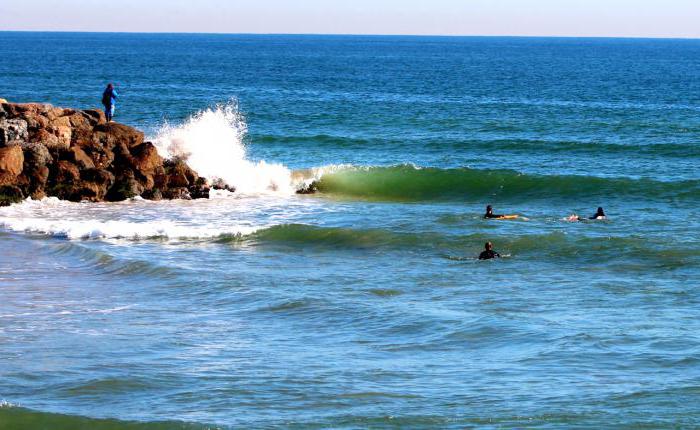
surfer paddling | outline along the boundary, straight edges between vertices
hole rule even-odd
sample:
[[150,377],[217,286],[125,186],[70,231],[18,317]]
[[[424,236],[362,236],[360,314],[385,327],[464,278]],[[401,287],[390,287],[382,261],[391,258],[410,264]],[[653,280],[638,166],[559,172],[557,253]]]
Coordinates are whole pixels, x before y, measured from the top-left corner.
[[[598,207],[597,212],[592,216],[587,219],[589,220],[606,220],[607,218],[605,213],[602,207]],[[583,221],[584,219],[575,214],[573,214],[567,219],[570,221],[576,222],[577,221]]]
[[498,253],[493,250],[493,246],[491,242],[486,242],[485,245],[485,249],[479,256],[479,260],[488,260],[492,259],[499,258],[501,257],[499,253]]
[[486,206],[486,212],[484,216],[484,219],[515,219],[519,218],[519,215],[511,215],[495,214],[493,213],[493,209],[491,205]]

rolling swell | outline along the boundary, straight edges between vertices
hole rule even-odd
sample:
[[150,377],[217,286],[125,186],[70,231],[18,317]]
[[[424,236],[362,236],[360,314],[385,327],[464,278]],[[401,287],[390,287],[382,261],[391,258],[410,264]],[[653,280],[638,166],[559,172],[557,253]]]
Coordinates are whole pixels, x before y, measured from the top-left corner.
[[654,200],[685,199],[700,198],[700,180],[691,180],[672,182],[657,181],[650,179],[608,178],[566,175],[538,175],[524,174],[510,170],[483,170],[464,168],[449,169],[431,168],[421,168],[410,165],[397,165],[386,167],[360,167],[342,168],[323,176],[313,184],[321,192],[325,194],[372,200],[412,201],[491,199],[496,198],[504,199],[515,198],[545,199],[558,198],[565,200],[587,198],[639,197]]
[[172,429],[189,430],[214,428],[209,426],[174,421],[152,422],[148,423],[113,419],[101,419],[79,416],[41,412],[13,406],[0,405],[0,429],[41,429],[64,430],[109,430],[116,429],[151,430],[168,430]]
[[459,235],[449,235],[432,232],[398,232],[381,229],[357,229],[334,227],[321,227],[299,224],[288,224],[266,228],[247,236],[221,237],[219,243],[242,243],[259,246],[276,245],[333,250],[344,249],[375,249],[385,251],[420,251],[439,255],[454,260],[471,260],[487,239],[498,243],[500,252],[514,257],[527,256],[531,259],[600,261],[617,260],[644,260],[651,267],[678,267],[695,262],[700,258],[700,251],[695,244],[678,242],[670,239],[666,242],[640,236],[622,236],[592,237],[556,232],[515,236],[478,233]]

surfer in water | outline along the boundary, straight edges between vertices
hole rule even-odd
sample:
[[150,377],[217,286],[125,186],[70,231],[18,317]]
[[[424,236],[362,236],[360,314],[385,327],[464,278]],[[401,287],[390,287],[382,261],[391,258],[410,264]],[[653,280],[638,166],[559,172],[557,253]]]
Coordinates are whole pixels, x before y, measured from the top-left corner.
[[[603,208],[602,207],[598,207],[597,212],[592,216],[587,219],[589,220],[606,220],[607,218]],[[583,221],[583,219],[577,215],[573,214],[567,219],[570,221]]]
[[486,212],[484,216],[485,219],[515,219],[519,217],[518,215],[512,215],[494,214],[493,211],[491,204],[486,207]]
[[491,242],[486,242],[485,245],[485,249],[479,256],[479,260],[488,260],[492,259],[499,258],[501,257],[499,253],[498,253],[493,250],[493,246]]

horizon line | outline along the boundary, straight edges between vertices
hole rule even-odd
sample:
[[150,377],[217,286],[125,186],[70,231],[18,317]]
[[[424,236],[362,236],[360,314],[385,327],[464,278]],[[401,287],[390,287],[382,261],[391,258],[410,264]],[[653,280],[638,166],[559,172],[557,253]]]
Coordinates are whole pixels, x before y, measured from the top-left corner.
[[389,33],[382,34],[376,33],[291,33],[259,32],[200,32],[178,31],[105,31],[77,30],[0,30],[0,33],[67,33],[90,34],[118,34],[181,35],[227,35],[250,36],[329,36],[362,37],[417,37],[470,38],[537,38],[544,39],[548,38],[555,39],[628,39],[651,40],[700,40],[700,36],[696,37],[690,36],[588,36],[562,35],[508,35],[452,34],[423,34]]

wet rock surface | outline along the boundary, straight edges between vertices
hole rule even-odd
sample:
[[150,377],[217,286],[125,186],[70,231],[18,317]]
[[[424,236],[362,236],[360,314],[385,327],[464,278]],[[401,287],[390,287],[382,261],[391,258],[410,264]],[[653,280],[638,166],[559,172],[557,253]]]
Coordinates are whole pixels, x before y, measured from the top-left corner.
[[[201,177],[182,160],[168,160],[161,157],[152,143],[144,141],[144,133],[132,127],[117,123],[107,123],[103,112],[99,110],[76,110],[35,103],[9,103],[0,98],[0,189],[0,206],[31,197],[36,199],[51,196],[73,201],[119,201],[138,196],[149,199],[188,199],[209,198],[210,185],[207,180]],[[217,182],[216,188],[232,189]]]

